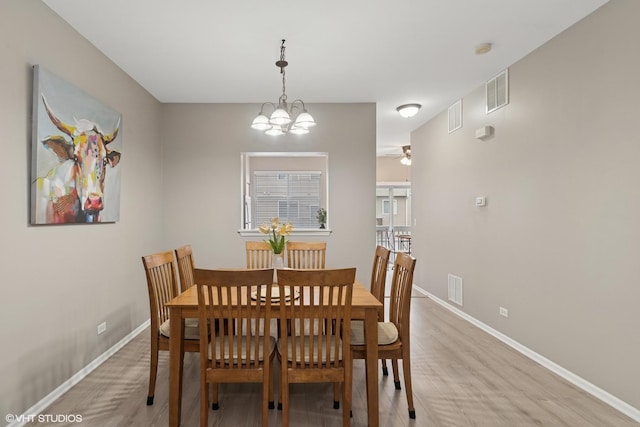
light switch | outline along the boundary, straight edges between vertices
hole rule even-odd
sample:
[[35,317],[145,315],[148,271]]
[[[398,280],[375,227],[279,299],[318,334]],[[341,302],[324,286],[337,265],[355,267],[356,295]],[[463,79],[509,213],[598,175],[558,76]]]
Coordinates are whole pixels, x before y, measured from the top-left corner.
[[484,207],[486,204],[486,198],[482,196],[480,197],[476,197],[475,202],[476,207]]

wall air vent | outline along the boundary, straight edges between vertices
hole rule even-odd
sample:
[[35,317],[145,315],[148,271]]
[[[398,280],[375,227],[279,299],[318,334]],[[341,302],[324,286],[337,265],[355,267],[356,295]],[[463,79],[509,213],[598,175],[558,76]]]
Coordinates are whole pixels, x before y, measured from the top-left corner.
[[463,305],[463,282],[462,278],[448,273],[448,299],[453,302],[461,306]]
[[508,104],[509,103],[508,84],[508,69],[486,82],[486,113],[488,114]]
[[458,129],[462,127],[462,100],[460,99],[450,106],[448,110],[448,133],[451,133]]

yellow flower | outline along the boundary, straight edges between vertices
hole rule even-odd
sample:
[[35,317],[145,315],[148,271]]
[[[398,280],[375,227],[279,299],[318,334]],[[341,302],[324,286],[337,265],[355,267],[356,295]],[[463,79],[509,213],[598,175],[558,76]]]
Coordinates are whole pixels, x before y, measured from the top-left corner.
[[279,224],[279,218],[277,217],[273,218],[272,219],[271,228],[275,230],[276,229],[278,228]]
[[291,234],[293,227],[291,223],[280,224],[279,217],[271,218],[271,224],[263,224],[258,227],[259,232],[266,234],[270,234],[269,240],[267,241],[275,254],[280,254],[284,249],[285,243],[285,237]]
[[283,224],[280,228],[279,233],[281,236],[286,236],[290,235],[293,229],[293,228],[292,224],[288,223],[285,223],[287,224]]

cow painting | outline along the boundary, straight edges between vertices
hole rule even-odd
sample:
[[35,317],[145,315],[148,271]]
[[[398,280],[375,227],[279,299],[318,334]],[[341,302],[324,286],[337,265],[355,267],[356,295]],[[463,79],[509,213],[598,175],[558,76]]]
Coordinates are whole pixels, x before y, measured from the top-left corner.
[[108,147],[118,136],[119,122],[106,134],[98,124],[84,118],[78,119],[74,118],[74,124],[66,123],[57,116],[42,94],[42,99],[47,115],[51,122],[62,134],[43,137],[40,141],[57,159],[57,165],[50,169],[46,176],[38,177],[36,183],[36,203],[39,210],[37,223],[53,224],[72,223],[90,223],[101,222],[101,213],[104,208],[105,177],[108,169],[118,166],[121,155],[119,151],[112,151]]

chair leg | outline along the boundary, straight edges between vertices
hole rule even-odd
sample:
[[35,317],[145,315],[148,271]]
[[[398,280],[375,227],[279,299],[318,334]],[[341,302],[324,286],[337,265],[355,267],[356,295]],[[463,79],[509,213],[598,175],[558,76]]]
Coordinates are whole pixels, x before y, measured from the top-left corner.
[[268,409],[274,409],[274,393],[273,370],[273,362],[275,358],[275,354],[272,354],[270,358],[269,364],[268,381]]
[[280,398],[281,404],[279,404],[279,409],[282,409],[282,427],[289,427],[289,388],[286,377],[287,373],[287,369],[286,362],[283,361],[281,367]]
[[262,426],[268,426],[268,414],[269,406],[273,404],[271,400],[272,396],[269,395],[273,392],[271,387],[272,381],[270,380],[272,372],[270,363],[267,375],[270,377],[268,379],[263,377],[262,390],[262,405],[261,403],[262,411]]
[[218,386],[217,382],[212,384],[213,391],[213,395],[211,409],[214,410],[218,410],[219,408],[219,393]]
[[394,382],[395,388],[396,390],[400,390],[401,388],[399,376],[398,364],[398,360],[396,359],[392,359],[391,361],[394,378]]
[[345,373],[344,382],[342,383],[343,399],[343,427],[351,426],[352,404],[352,362],[349,358],[345,358],[344,363],[350,365],[345,367]]
[[416,418],[414,405],[413,400],[412,388],[411,373],[410,355],[408,346],[403,346],[403,371],[406,391],[408,406],[409,416],[412,420]]
[[282,369],[286,369],[286,367],[283,362],[279,353],[276,354],[280,368],[280,375],[278,379],[280,392],[279,393],[279,398],[277,406],[277,410],[282,410],[282,402],[283,384],[282,373]]
[[152,336],[151,343],[150,363],[149,386],[147,401],[146,405],[153,405],[155,388],[156,379],[157,375],[158,361],[158,354],[159,350],[158,345],[158,336]]
[[339,409],[340,407],[339,394],[340,396],[340,383],[334,381],[333,386],[333,394],[334,398],[333,407],[335,409]]
[[205,377],[201,377],[200,382],[200,427],[206,427],[208,424],[208,414],[209,392],[209,386],[206,381]]
[[388,370],[387,366],[386,359],[381,359],[382,370],[383,376],[388,376]]

